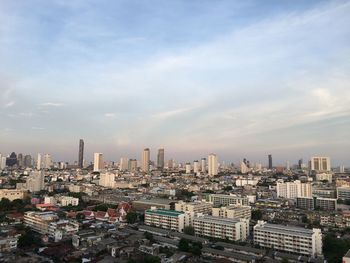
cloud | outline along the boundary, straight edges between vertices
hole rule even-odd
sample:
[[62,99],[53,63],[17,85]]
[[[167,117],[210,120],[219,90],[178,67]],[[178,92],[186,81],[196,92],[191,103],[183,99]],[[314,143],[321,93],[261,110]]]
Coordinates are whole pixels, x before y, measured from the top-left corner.
[[117,116],[116,113],[106,113],[103,115],[107,118],[115,118]]
[[32,130],[45,130],[45,128],[41,127],[31,127]]
[[15,102],[13,101],[11,101],[5,104],[4,105],[3,107],[5,108],[9,108],[15,105]]

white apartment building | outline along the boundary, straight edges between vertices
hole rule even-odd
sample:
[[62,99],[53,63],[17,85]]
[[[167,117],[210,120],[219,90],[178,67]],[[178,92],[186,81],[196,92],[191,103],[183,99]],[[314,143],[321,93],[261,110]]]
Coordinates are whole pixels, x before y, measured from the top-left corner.
[[221,218],[219,217],[199,215],[199,216],[195,217],[193,221],[193,225],[196,235],[200,236],[217,238],[222,239],[227,239],[235,241],[242,240],[242,241],[246,240],[249,235],[249,219],[242,219],[234,218],[236,219],[228,218]]
[[279,251],[283,251],[289,253],[294,253],[307,256],[317,257],[322,255],[322,236],[321,229],[307,229],[299,227],[287,226],[275,224],[270,224],[263,221],[259,221],[254,227],[254,243],[263,247],[268,248],[272,248]]
[[101,153],[94,153],[94,167],[93,171],[96,172],[97,172],[101,171],[104,167],[103,158],[103,154]]
[[59,198],[60,200],[61,206],[70,206],[68,205],[74,206],[78,206],[79,204],[79,198],[75,198],[70,196],[63,196]]
[[6,198],[10,200],[11,201],[18,199],[24,199],[27,195],[27,191],[23,190],[11,189],[0,189],[0,201],[2,198]]
[[297,180],[293,182],[277,182],[276,188],[278,197],[288,198],[290,199],[300,197],[312,197],[312,187],[311,183],[302,183],[298,180]]
[[65,237],[71,236],[75,234],[79,231],[79,224],[80,223],[67,220],[61,220],[59,221],[50,223],[48,228],[48,232],[49,236],[53,238],[55,242],[57,242],[61,240]]
[[115,183],[116,184],[115,180],[116,176],[115,174],[110,172],[105,172],[107,173],[102,173],[100,174],[99,185],[108,188],[114,188],[116,187]]
[[316,171],[331,171],[330,157],[311,157],[311,162],[310,160],[311,166],[311,170]]
[[236,218],[251,219],[251,207],[249,206],[228,206],[224,207],[212,208],[212,215],[216,217],[229,218]]
[[211,214],[212,210],[212,204],[207,202],[189,202],[179,201],[179,202],[175,204],[175,210],[178,211],[184,212],[186,213],[188,217],[187,216],[188,221],[184,223],[187,225],[193,225],[193,220],[195,216],[199,213],[204,214]]
[[43,190],[45,186],[44,177],[44,173],[41,171],[35,171],[31,173],[27,179],[25,184],[25,188],[31,192],[37,192]]
[[319,181],[327,181],[331,183],[332,183],[333,175],[332,173],[317,173],[316,176],[316,180]]
[[235,195],[214,194],[213,194],[210,194],[209,197],[209,202],[212,203],[214,207],[222,205],[222,206],[235,205],[241,205],[241,206],[245,205],[249,205],[248,198],[246,197],[242,197]]
[[56,213],[52,212],[36,212],[30,211],[24,213],[24,224],[32,229],[32,230],[37,232],[41,234],[48,234],[49,232],[49,226],[51,222],[53,222],[58,221],[58,217]]
[[188,215],[186,213],[179,211],[170,210],[162,209],[156,209],[154,206],[150,209],[145,211],[145,224],[148,225],[176,231],[181,232],[183,232],[184,228],[186,225],[186,220],[188,223],[188,218],[187,220]]
[[210,176],[214,176],[218,174],[218,158],[216,154],[210,154],[208,157],[208,175]]

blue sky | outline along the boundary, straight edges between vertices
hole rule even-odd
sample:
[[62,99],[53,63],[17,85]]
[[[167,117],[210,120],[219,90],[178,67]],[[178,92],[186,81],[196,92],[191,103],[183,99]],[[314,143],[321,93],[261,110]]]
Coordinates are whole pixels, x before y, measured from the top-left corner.
[[0,152],[7,153],[12,151],[29,153],[50,152],[56,160],[76,160],[78,139],[85,138],[87,159],[91,159],[93,152],[104,152],[107,160],[116,160],[125,155],[139,160],[142,148],[149,147],[154,151],[159,147],[166,147],[166,157],[182,161],[196,159],[215,151],[221,160],[237,162],[244,157],[265,163],[267,154],[272,153],[277,163],[282,164],[287,160],[294,162],[302,156],[305,160],[314,155],[326,155],[332,158],[334,164],[350,165],[350,18],[350,1],[189,1],[185,0],[155,1],[151,0],[137,1],[68,1],[2,0],[0,7]]

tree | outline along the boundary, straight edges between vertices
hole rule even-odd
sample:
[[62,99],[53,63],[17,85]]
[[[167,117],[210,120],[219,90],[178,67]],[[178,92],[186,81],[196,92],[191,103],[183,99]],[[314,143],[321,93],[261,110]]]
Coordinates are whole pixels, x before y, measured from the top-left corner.
[[138,217],[138,216],[136,212],[129,212],[126,216],[127,223],[132,224],[133,224],[137,221]]
[[288,259],[284,258],[281,260],[281,263],[289,263]]
[[146,232],[144,234],[145,238],[151,241],[152,242],[154,242],[154,238],[152,233]]
[[0,202],[0,211],[6,211],[10,210],[11,206],[11,202],[10,200],[6,198],[2,198]]
[[159,257],[150,255],[147,255],[144,259],[144,263],[161,263],[161,259]]
[[84,220],[85,219],[85,215],[83,213],[79,213],[76,215],[76,219],[79,220]]
[[323,245],[323,250],[325,257],[329,263],[336,263],[341,262],[342,258],[348,250],[350,246],[350,239],[342,238],[336,238],[336,237],[329,234],[327,235],[326,235],[323,241],[324,247]]
[[262,214],[261,210],[254,210],[253,209],[251,218],[254,220],[261,220],[262,218]]
[[179,242],[179,243],[178,247],[180,251],[188,252],[189,250],[189,244],[188,240],[187,240],[183,238],[181,238]]
[[195,235],[195,231],[193,226],[187,226],[185,227],[184,228],[184,233],[190,235]]
[[39,237],[38,238],[30,228],[26,228],[24,233],[19,237],[18,241],[18,245],[20,248],[29,247],[33,245],[37,245],[39,246],[41,245],[41,241]]

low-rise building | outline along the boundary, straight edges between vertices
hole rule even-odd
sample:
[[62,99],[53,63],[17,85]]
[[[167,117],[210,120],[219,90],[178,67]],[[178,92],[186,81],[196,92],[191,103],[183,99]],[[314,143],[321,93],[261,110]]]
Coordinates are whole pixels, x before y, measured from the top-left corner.
[[41,234],[48,234],[49,232],[49,226],[51,222],[53,222],[58,221],[58,217],[56,213],[52,212],[37,212],[29,211],[24,213],[24,224],[32,229],[32,230],[37,232]]
[[61,220],[59,221],[50,223],[49,226],[48,232],[49,236],[53,238],[56,243],[66,237],[70,237],[79,231],[79,223],[77,222],[66,220]]
[[78,206],[79,204],[79,198],[75,198],[70,196],[64,196],[60,197],[60,200],[61,206],[70,206],[68,205],[74,206]]
[[159,227],[166,229],[169,229],[180,232],[183,232],[187,220],[186,221],[187,214],[183,212],[179,211],[170,210],[153,208],[153,207],[150,209],[145,211],[145,224],[147,225]]
[[345,186],[343,187],[337,187],[337,195],[338,199],[345,200],[350,200],[350,187]]
[[249,205],[248,198],[235,195],[214,194],[210,194],[209,197],[209,202],[213,204],[214,207],[222,205],[224,206],[233,205]]
[[10,200],[11,201],[13,201],[17,199],[23,199],[27,197],[28,196],[27,191],[23,190],[13,189],[1,189],[0,192],[0,201],[2,198],[6,198]]
[[304,229],[306,228],[287,226],[267,223],[263,221],[259,221],[254,227],[254,243],[262,247],[274,249],[278,251],[282,251],[304,255],[310,255],[314,257],[322,256],[322,234],[320,229]]
[[221,239],[227,239],[235,241],[242,240],[242,241],[246,240],[249,234],[249,219],[229,218],[223,218],[205,215],[200,215],[195,217],[193,221],[193,225],[196,235],[206,237],[211,237]]
[[251,207],[249,206],[228,206],[226,207],[212,208],[212,215],[217,217],[230,218],[241,218],[250,219],[251,217]]

